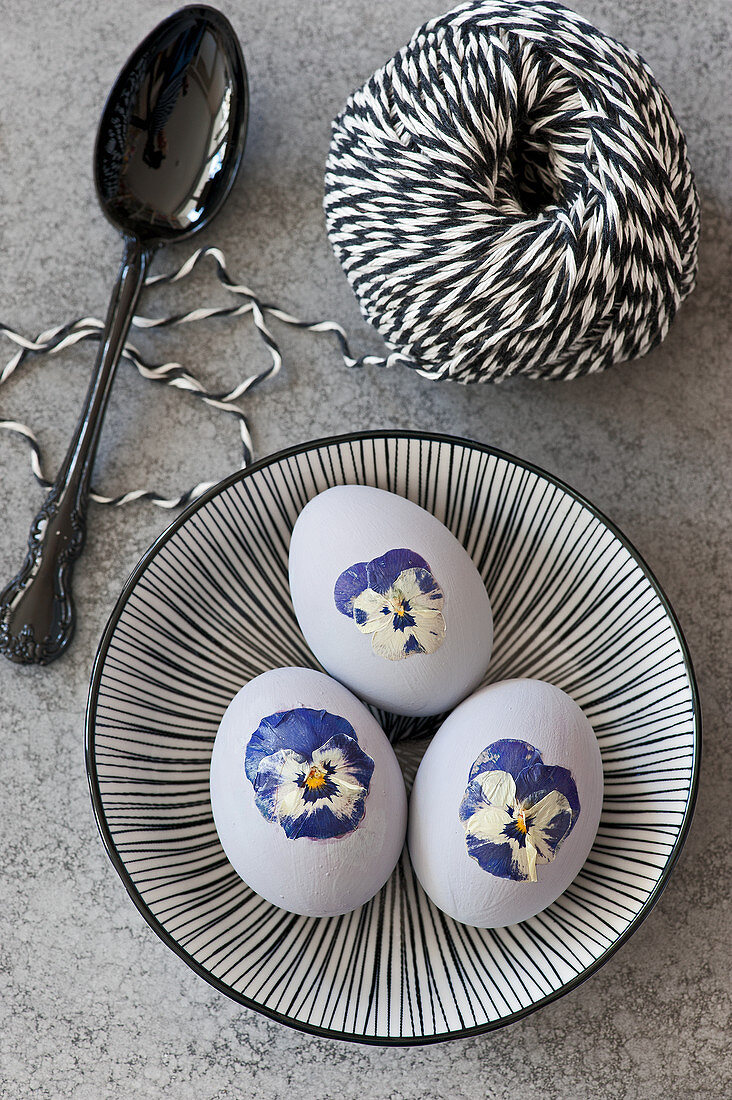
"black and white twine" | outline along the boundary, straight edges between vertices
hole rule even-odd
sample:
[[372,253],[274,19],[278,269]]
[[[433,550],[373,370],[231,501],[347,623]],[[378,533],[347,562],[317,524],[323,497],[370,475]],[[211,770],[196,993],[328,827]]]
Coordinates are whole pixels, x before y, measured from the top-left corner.
[[406,364],[426,376],[468,382],[490,381],[517,374],[540,378],[573,378],[646,353],[663,338],[678,307],[694,286],[700,213],[684,138],[665,95],[642,58],[552,0],[474,0],[422,26],[408,44],[351,97],[334,123],[326,174],[325,212],[329,237],[366,317],[392,349],[391,361]]

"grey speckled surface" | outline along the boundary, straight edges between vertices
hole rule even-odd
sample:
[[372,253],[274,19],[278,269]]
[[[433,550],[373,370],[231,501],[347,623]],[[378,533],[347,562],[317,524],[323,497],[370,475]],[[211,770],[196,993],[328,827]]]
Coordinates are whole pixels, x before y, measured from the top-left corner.
[[[2,705],[0,1095],[9,1098],[231,1097],[456,1098],[721,1098],[732,1093],[729,1039],[729,829],[730,599],[730,298],[729,47],[732,11],[727,0],[581,0],[582,13],[644,53],[668,93],[686,130],[704,207],[700,282],[662,346],[643,361],[570,384],[513,383],[471,390],[432,384],[406,374],[346,373],[327,339],[284,333],[287,363],[279,379],[257,391],[250,403],[258,454],[332,432],[386,426],[443,430],[489,442],[550,469],[607,512],[643,553],[675,607],[695,660],[705,718],[705,749],[696,819],[675,873],[648,921],[596,976],[568,996],[500,1033],[421,1049],[381,1050],[310,1038],[228,1002],[192,973],[150,931],[125,894],[98,840],[84,774],[82,717],[97,640],[127,573],[167,520],[149,505],[112,513],[97,508],[75,586],[81,622],[73,649],[59,664],[45,670],[0,666]],[[69,316],[104,311],[119,255],[119,242],[95,206],[90,167],[96,119],[123,57],[171,6],[152,0],[66,0],[56,5],[0,0],[0,317],[29,334]],[[265,5],[229,0],[222,5],[239,30],[249,63],[254,101],[245,169],[230,203],[207,239],[224,244],[234,273],[302,314],[339,317],[360,346],[377,349],[325,240],[320,203],[329,122],[347,95],[440,6],[427,0],[273,0]],[[237,432],[178,393],[156,390],[124,368],[118,378],[98,462],[97,483],[112,492],[153,481],[165,490],[228,473],[238,461]],[[18,376],[0,392],[3,417],[31,420],[54,463],[60,459],[84,392],[92,355],[87,347]],[[223,322],[138,338],[139,346],[155,358],[183,358],[217,385],[241,376],[262,353],[243,322]],[[0,432],[0,565],[8,578],[20,562],[30,519],[41,501],[20,443]],[[147,299],[148,311],[222,295],[212,278]]]

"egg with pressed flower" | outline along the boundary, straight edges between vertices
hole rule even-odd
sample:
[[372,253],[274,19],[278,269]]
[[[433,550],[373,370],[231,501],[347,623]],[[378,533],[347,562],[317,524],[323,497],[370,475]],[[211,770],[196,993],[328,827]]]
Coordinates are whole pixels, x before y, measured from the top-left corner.
[[480,927],[499,927],[524,921],[549,906],[570,886],[586,861],[597,831],[603,799],[603,770],[597,738],[584,712],[570,696],[554,685],[536,679],[516,679],[491,684],[472,695],[449,715],[427,748],[416,774],[409,810],[409,853],[421,886],[439,909],[463,923]]
[[450,708],[478,686],[489,664],[493,637],[492,613],[486,588],[476,566],[456,537],[432,514],[404,497],[368,486],[345,485],[331,488],[310,500],[299,515],[292,533],[289,560],[290,586],[295,614],[309,648],[325,669],[365,701],[392,712],[415,716],[436,714]]
[[227,859],[246,884],[265,899],[291,912],[312,916],[331,916],[349,912],[374,896],[389,878],[402,850],[406,827],[406,795],[401,770],[386,735],[368,709],[338,682],[312,669],[282,668],[268,671],[250,681],[237,693],[224,714],[215,739],[210,770],[211,805],[216,828]]

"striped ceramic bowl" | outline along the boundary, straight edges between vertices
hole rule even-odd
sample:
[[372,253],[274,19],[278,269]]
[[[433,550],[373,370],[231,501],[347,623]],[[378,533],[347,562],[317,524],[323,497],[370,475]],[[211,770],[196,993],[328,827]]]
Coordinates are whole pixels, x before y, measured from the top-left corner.
[[[688,652],[673,612],[653,576],[623,535],[585,499],[543,471],[504,453],[465,440],[417,434],[379,432],[310,443],[271,457],[227,479],[182,514],[148,551],[124,588],[101,641],[92,679],[87,719],[87,765],[96,816],[107,851],[134,902],[154,930],[192,968],[224,994],[281,1022],[322,1035],[385,1044],[429,1042],[486,1031],[510,1023],[567,992],[599,968],[650,912],[669,876],[690,825],[697,782],[701,730],[697,692]],[[458,924],[433,907],[414,877],[406,852],[388,883],[370,903],[348,915],[327,920],[292,916],[247,889],[226,860],[214,826],[209,798],[209,762],[217,727],[230,698],[249,679],[275,665],[317,666],[294,618],[288,587],[288,543],[294,521],[307,501],[330,485],[353,483],[374,485],[406,496],[435,514],[463,543],[485,580],[495,619],[494,653],[487,680],[534,676],[560,686],[580,704],[596,731],[603,759],[606,792],[599,831],[587,862],[570,888],[546,911],[510,929],[482,930]],[[436,721],[381,716],[410,782]]]

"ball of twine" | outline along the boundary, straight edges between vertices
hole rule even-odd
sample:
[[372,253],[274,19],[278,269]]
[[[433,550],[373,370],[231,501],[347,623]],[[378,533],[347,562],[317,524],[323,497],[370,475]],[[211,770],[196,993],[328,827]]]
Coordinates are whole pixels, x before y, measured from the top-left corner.
[[334,123],[325,179],[325,210],[328,235],[366,317],[391,348],[388,364],[402,362],[427,376],[469,382],[490,381],[517,374],[538,378],[573,378],[646,353],[662,340],[678,307],[694,286],[699,225],[698,201],[682,133],[664,93],[641,57],[558,3],[476,0],[429,22],[349,100]]

